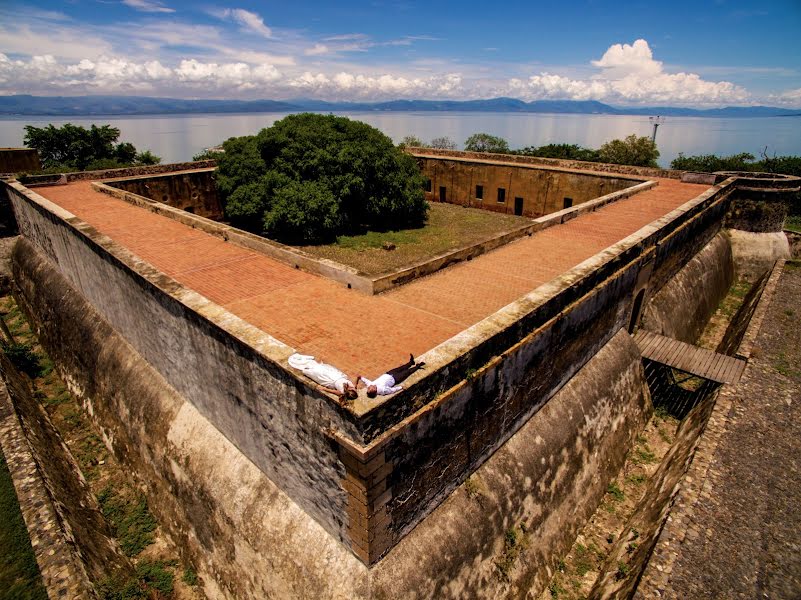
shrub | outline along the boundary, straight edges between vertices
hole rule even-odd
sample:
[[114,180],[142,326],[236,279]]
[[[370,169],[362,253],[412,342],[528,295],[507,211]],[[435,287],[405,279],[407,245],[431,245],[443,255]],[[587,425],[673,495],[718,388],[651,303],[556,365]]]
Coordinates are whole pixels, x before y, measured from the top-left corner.
[[616,139],[602,145],[598,152],[599,160],[606,163],[650,167],[658,167],[656,160],[660,154],[654,141],[648,137],[641,137],[633,134],[622,140]]
[[486,133],[477,133],[470,136],[465,143],[465,150],[475,152],[500,153],[509,153],[510,151],[507,141],[505,139]]
[[755,156],[749,153],[742,153],[734,155],[721,157],[709,154],[705,155],[686,156],[682,153],[679,153],[678,157],[673,160],[670,165],[672,169],[704,172],[727,171],[749,171],[754,170],[755,166],[754,162]]
[[451,150],[455,150],[457,146],[455,142],[450,138],[446,136],[443,136],[434,138],[431,142],[430,147],[438,149]]
[[516,152],[521,155],[548,158],[597,162],[599,160],[598,151],[589,148],[585,148],[576,144],[550,144],[538,147],[529,146]]
[[22,343],[12,343],[2,342],[2,350],[13,365],[20,371],[26,373],[29,377],[34,378],[40,375],[41,371],[40,360],[40,356],[35,352],[30,344]]

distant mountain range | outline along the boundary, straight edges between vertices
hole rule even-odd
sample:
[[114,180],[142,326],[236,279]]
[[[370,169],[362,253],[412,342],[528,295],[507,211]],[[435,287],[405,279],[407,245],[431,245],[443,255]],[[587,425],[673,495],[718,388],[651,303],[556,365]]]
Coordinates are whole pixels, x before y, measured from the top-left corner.
[[760,106],[699,109],[672,107],[614,107],[597,101],[543,100],[528,102],[511,98],[461,101],[439,100],[399,100],[373,103],[351,102],[330,102],[306,99],[284,101],[262,100],[243,101],[237,100],[191,100],[128,96],[95,96],[51,97],[23,95],[0,96],[0,116],[97,116],[224,113],[292,112],[311,111],[317,112],[356,111],[419,112],[456,112],[545,113],[570,114],[647,115],[709,117],[746,117],[801,116],[801,110]]

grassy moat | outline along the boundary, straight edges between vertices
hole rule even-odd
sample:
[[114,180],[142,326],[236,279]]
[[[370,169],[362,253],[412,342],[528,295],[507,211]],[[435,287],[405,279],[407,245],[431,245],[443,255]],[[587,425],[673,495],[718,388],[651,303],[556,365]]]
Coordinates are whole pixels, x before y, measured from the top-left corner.
[[[125,579],[112,574],[102,580],[93,582],[99,600],[131,600],[161,598],[180,600],[195,600],[204,597],[198,587],[199,579],[192,566],[181,561],[178,550],[162,531],[137,483],[108,450],[79,401],[71,394],[42,348],[13,298],[8,296],[0,298],[0,312],[14,338],[15,345],[5,350],[12,362],[30,377],[35,398],[42,404],[79,466],[99,504],[101,511],[124,555],[130,559],[136,575]],[[0,598],[37,599],[46,597],[13,489],[3,459],[0,471],[0,555]]]
[[[332,260],[355,268],[368,275],[375,275],[410,266],[416,263],[462,247],[477,243],[483,240],[517,228],[528,223],[530,219],[506,214],[442,203],[430,203],[428,222],[421,228],[382,232],[371,231],[364,234],[352,236],[339,236],[334,244],[301,246],[302,250],[317,257]],[[384,248],[386,243],[394,245],[392,251]]]

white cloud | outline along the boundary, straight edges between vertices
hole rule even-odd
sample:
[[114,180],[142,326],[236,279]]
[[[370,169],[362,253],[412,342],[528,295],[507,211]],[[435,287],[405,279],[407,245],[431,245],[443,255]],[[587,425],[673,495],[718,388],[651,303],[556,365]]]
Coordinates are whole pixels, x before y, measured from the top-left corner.
[[797,107],[801,108],[801,88],[789,90],[782,93],[770,96],[769,99],[770,103],[790,107]]
[[462,92],[462,80],[460,74],[449,74],[424,78],[415,78],[389,74],[373,75],[356,74],[343,71],[330,76],[323,73],[312,73],[307,71],[287,82],[290,87],[298,89],[303,92],[324,97],[371,99],[411,98],[437,96],[454,96]]
[[280,79],[281,74],[274,66],[265,64],[252,67],[245,63],[229,63],[225,64],[209,63],[203,63],[192,59],[182,61],[174,71],[175,75],[179,81],[194,84],[202,84],[220,88],[231,88],[244,90],[255,89],[263,85]]
[[317,43],[313,47],[305,49],[304,54],[308,56],[314,56],[326,54],[330,51],[327,45]]
[[148,0],[122,0],[123,4],[141,12],[160,13],[173,13],[175,10],[165,6],[159,2]]
[[282,78],[281,73],[271,64],[250,65],[243,63],[205,63],[193,59],[182,61],[176,68],[171,68],[158,61],[134,62],[116,57],[105,57],[95,60],[83,59],[77,63],[64,65],[59,64],[52,55],[35,56],[28,61],[13,61],[4,54],[0,54],[0,83],[12,85],[11,93],[38,90],[44,81],[48,87],[55,86],[74,91],[94,91],[157,90],[169,89],[243,91],[260,89]]
[[615,44],[609,47],[600,60],[591,61],[593,65],[604,70],[604,78],[617,78],[634,74],[646,77],[658,75],[662,70],[662,63],[653,59],[652,52],[646,40],[639,39],[632,44]]
[[54,27],[52,23],[36,23],[36,30],[28,24],[18,22],[12,17],[8,18],[0,11],[0,49],[6,54],[39,55],[49,54],[57,57],[61,60],[72,59],[93,58],[100,55],[110,53],[112,49],[111,43],[93,32],[82,28],[66,26]]
[[244,30],[252,32],[267,38],[272,37],[272,32],[270,28],[264,24],[263,18],[257,14],[253,12],[237,8],[239,9],[225,9],[218,14],[222,18],[232,20],[240,25]]
[[727,81],[708,81],[693,73],[665,73],[662,62],[654,60],[648,41],[639,38],[632,44],[613,44],[599,60],[592,61],[592,65],[600,69],[588,79],[572,79],[561,75],[545,72],[532,76],[525,80],[515,78],[509,81],[509,88],[512,93],[528,100],[550,99],[594,100],[632,104],[657,104],[662,103],[703,105],[738,104],[747,102],[751,99],[749,93],[743,88]]

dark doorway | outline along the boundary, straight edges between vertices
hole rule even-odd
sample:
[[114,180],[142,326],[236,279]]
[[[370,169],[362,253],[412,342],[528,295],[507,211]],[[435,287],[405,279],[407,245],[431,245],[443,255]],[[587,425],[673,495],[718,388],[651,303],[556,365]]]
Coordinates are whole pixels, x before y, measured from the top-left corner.
[[514,214],[518,216],[522,216],[523,212],[523,198],[521,197],[515,197],[514,206]]
[[640,319],[640,315],[645,294],[645,287],[639,291],[633,303],[628,332],[633,334],[638,325]]
[[446,187],[440,185],[439,190],[439,201],[442,202],[446,202]]
[[563,209],[571,208],[573,205],[573,199],[569,197],[564,197],[563,202]]

